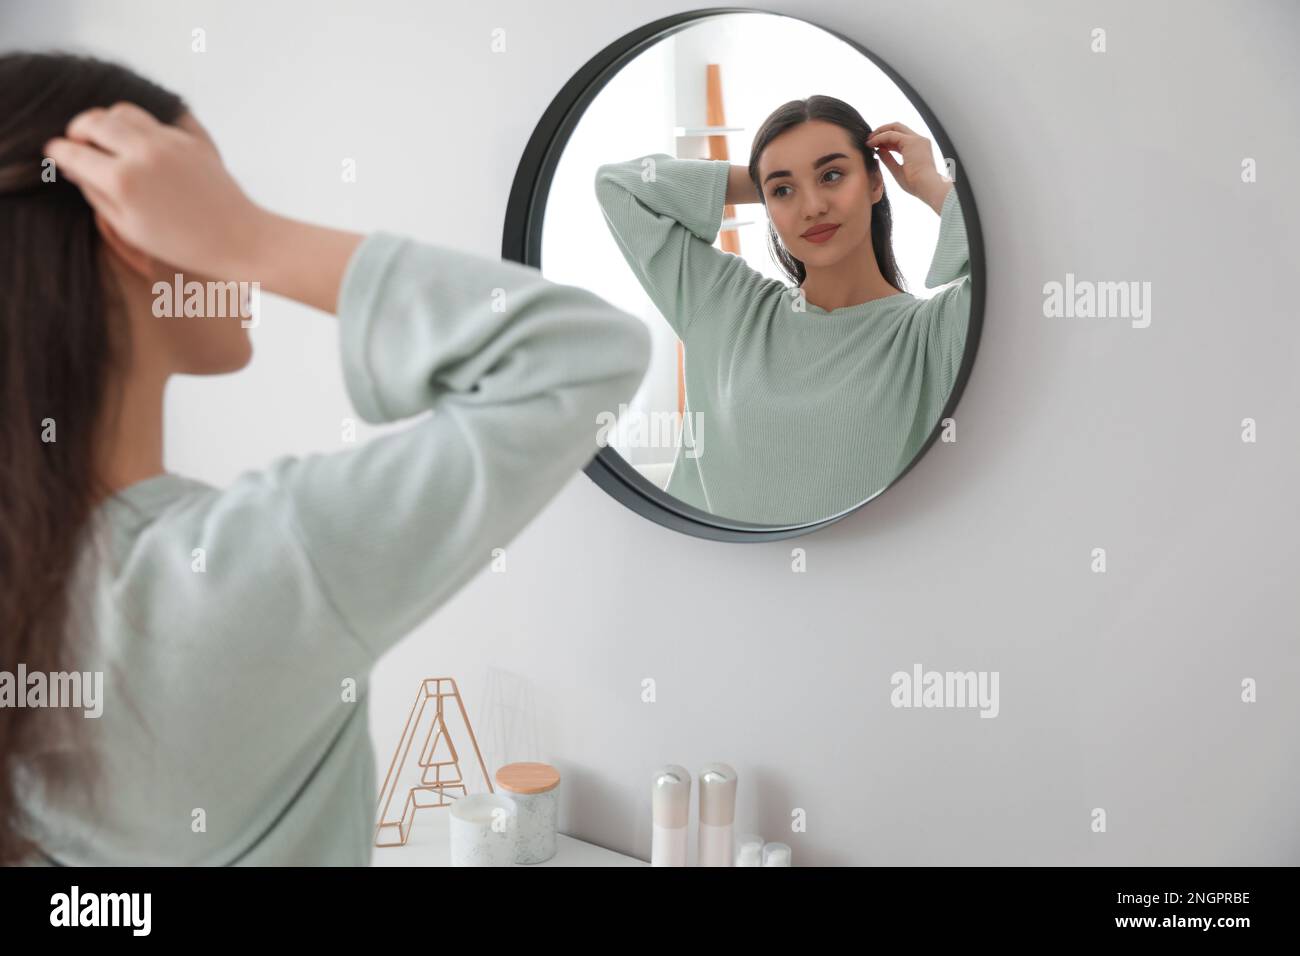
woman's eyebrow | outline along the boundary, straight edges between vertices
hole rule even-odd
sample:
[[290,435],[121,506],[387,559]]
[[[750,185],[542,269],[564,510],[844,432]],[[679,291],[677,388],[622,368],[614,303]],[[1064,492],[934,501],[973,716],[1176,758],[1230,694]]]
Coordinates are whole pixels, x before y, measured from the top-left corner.
[[[815,170],[825,164],[836,159],[847,158],[845,154],[837,152],[825,155],[814,162],[811,167]],[[789,170],[777,170],[769,173],[764,179],[762,183],[766,184],[769,180],[779,177],[792,175]]]

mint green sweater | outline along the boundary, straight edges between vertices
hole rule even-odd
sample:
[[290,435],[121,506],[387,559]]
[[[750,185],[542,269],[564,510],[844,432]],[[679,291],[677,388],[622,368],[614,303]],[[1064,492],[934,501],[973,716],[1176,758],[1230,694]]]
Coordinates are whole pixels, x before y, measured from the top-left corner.
[[653,180],[643,179],[644,157],[599,167],[594,189],[612,235],[647,294],[685,344],[686,437],[675,458],[666,492],[690,505],[721,517],[774,525],[802,524],[840,514],[883,489],[909,462],[938,421],[962,360],[971,302],[967,236],[955,187],[942,207],[938,242],[926,280],[927,289],[960,280],[925,300],[904,293],[829,311],[807,302],[805,312],[796,311],[793,287],[753,270],[743,258],[713,247],[723,215],[729,162],[654,155]]
[[[537,270],[379,232],[365,238],[347,265],[338,306],[342,368],[349,395],[361,419],[376,424],[429,413],[410,426],[332,453],[280,458],[220,489],[171,473],[133,484],[101,504],[76,577],[95,619],[82,669],[104,671],[103,715],[86,721],[92,744],[102,751],[105,777],[93,799],[56,795],[42,785],[44,767],[79,758],[67,750],[50,752],[20,768],[19,785],[32,832],[46,849],[32,864],[369,864],[379,794],[367,717],[368,673],[379,656],[429,617],[521,530],[597,452],[598,414],[632,398],[648,366],[650,339],[644,324],[581,288],[546,282]],[[413,674],[402,700],[428,674]],[[348,680],[356,683],[355,701],[345,699]]]

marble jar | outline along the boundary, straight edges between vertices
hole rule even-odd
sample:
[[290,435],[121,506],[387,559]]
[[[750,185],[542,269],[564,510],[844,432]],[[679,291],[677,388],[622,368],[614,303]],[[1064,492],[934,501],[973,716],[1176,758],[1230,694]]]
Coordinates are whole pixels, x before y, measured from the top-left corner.
[[514,801],[517,807],[518,829],[515,862],[522,864],[539,863],[551,859],[556,853],[560,774],[556,768],[544,763],[520,762],[501,767],[494,777],[499,790]]
[[450,830],[449,857],[451,866],[510,866],[514,864],[517,847],[518,826],[518,808],[510,797],[502,794],[480,793],[457,798],[450,805],[448,816]]

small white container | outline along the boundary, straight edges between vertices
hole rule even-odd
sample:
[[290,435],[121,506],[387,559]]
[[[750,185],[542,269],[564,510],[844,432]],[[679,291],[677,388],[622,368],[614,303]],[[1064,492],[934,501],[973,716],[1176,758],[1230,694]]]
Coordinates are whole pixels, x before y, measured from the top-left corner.
[[762,856],[764,844],[763,837],[751,833],[738,835],[735,840],[735,859],[734,866],[739,867],[758,867],[762,865]]
[[789,845],[779,842],[768,842],[762,848],[762,866],[769,867],[791,867],[792,851]]
[[552,858],[556,854],[560,775],[557,769],[545,763],[522,762],[505,765],[496,772],[495,784],[518,805],[519,832],[515,862],[522,864],[540,863]]
[[492,793],[487,794],[479,793],[461,797],[452,801],[448,814],[450,833],[450,862],[452,866],[511,866],[514,862],[518,839],[518,807],[509,796]]

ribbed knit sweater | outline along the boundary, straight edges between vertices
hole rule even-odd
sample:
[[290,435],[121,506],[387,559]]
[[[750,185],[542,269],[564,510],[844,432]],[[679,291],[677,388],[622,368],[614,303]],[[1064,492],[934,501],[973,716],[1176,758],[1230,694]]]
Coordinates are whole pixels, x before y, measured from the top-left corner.
[[103,672],[102,717],[85,719],[86,745],[98,751],[104,775],[93,794],[81,787],[59,795],[45,785],[50,769],[84,761],[82,751],[55,747],[20,765],[19,790],[31,833],[44,848],[32,865],[293,864],[363,865],[369,863],[379,794],[368,723],[369,670],[380,655],[434,612],[516,535],[598,451],[598,416],[632,398],[648,366],[650,338],[644,324],[581,288],[550,283],[534,269],[377,231],[357,246],[341,282],[338,312],[344,384],[361,419],[375,424],[423,415],[414,424],[342,450],[280,458],[221,489],[177,474],[162,474],[128,486],[99,504],[73,590],[90,607],[92,633],[78,635],[86,651],[76,670]]

